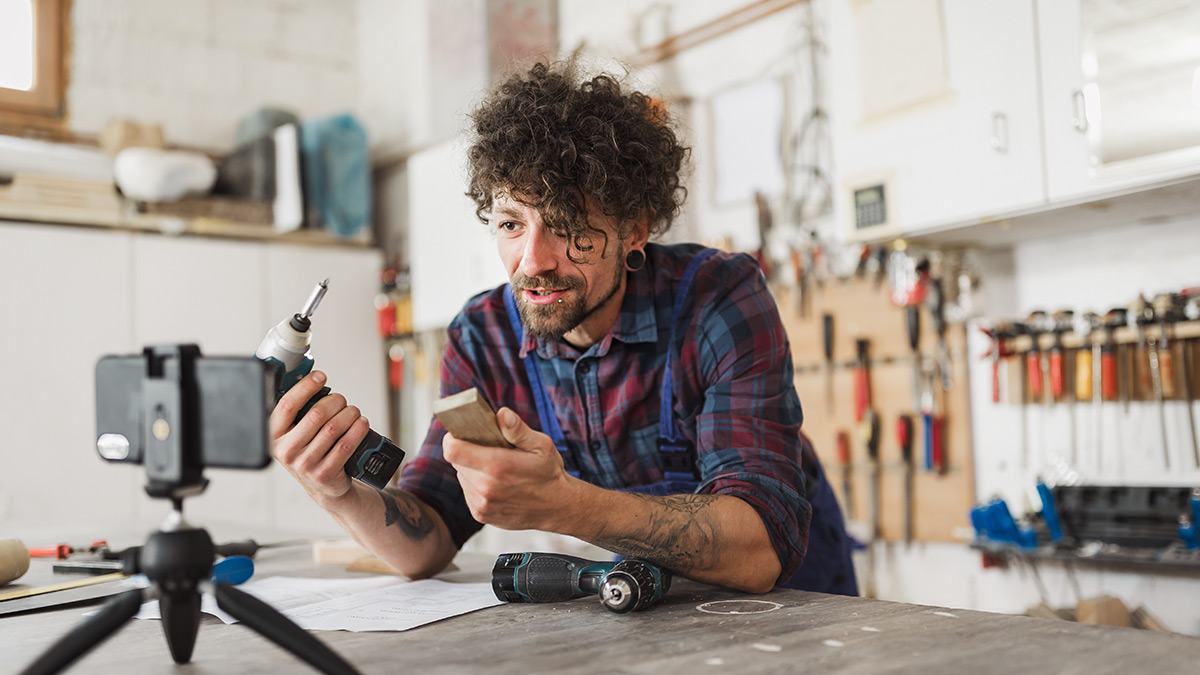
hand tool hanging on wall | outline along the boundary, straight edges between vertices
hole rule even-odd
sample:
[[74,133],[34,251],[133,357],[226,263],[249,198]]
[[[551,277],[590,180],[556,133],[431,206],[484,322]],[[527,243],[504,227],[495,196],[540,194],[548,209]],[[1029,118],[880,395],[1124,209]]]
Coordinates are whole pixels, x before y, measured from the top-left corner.
[[1095,424],[1095,440],[1093,444],[1096,464],[1099,467],[1102,456],[1103,430],[1103,421],[1101,403],[1101,388],[1102,354],[1098,334],[1103,325],[1103,319],[1095,312],[1085,312],[1078,322],[1078,332],[1084,337],[1084,347],[1078,350],[1076,358],[1076,401],[1090,400],[1092,404],[1092,413]]
[[922,371],[921,356],[919,347],[920,329],[920,305],[911,305],[904,308],[908,342],[910,346],[913,372],[913,409],[918,410],[921,402],[922,380]]
[[928,292],[929,264],[925,259],[919,261],[907,252],[907,243],[903,240],[897,240],[893,245],[893,250],[889,257],[887,269],[892,301],[896,306],[903,307],[922,304]]
[[860,428],[870,467],[869,495],[870,523],[871,538],[868,548],[868,563],[869,571],[866,581],[866,597],[875,597],[874,577],[875,573],[875,543],[880,537],[880,471],[879,460],[880,422],[875,410],[868,408],[864,413]]
[[1160,354],[1156,338],[1152,335],[1147,337],[1146,326],[1155,323],[1155,309],[1145,300],[1144,296],[1140,296],[1130,307],[1130,321],[1135,324],[1138,332],[1139,364],[1141,363],[1141,353],[1149,360],[1150,377],[1154,400],[1159,414],[1160,428],[1164,462],[1164,468],[1169,470],[1171,466],[1163,387],[1163,381],[1160,360]]
[[869,357],[870,343],[868,339],[856,339],[856,350],[857,360],[855,368],[855,386],[854,390],[855,402],[855,420],[861,423],[870,406],[871,397],[870,382],[870,361]]
[[991,329],[984,331],[992,341],[991,349],[983,357],[991,359],[991,394],[993,403],[998,405],[1001,401],[1000,368],[1002,360],[1010,355],[1005,342],[1014,337],[1017,333],[1012,322],[996,322]]
[[913,425],[912,418],[907,415],[898,416],[896,429],[898,444],[901,450],[901,457],[904,464],[904,506],[905,510],[904,535],[906,543],[911,543],[913,536],[913,483],[914,477],[913,454]]
[[943,391],[950,391],[953,386],[953,377],[948,345],[946,339],[945,295],[941,279],[935,276],[929,279],[928,303],[934,329],[937,336],[936,364]]
[[1045,311],[1035,311],[1028,316],[1024,324],[1026,334],[1031,337],[1031,346],[1025,357],[1025,369],[1028,382],[1028,392],[1030,403],[1037,402],[1044,399],[1045,394],[1041,355],[1039,341],[1040,336],[1044,331],[1046,316]]
[[1101,372],[1102,400],[1113,401],[1120,399],[1123,390],[1120,385],[1119,372],[1119,364],[1117,356],[1117,346],[1115,338],[1115,332],[1118,327],[1126,325],[1126,308],[1114,308],[1105,314],[1103,322],[1106,332],[1106,339],[1101,354]]
[[854,519],[854,506],[851,475],[852,464],[849,434],[845,430],[837,432],[836,443],[837,460],[842,474],[842,496],[847,518]]
[[1074,326],[1074,312],[1070,310],[1059,310],[1051,316],[1051,329],[1054,340],[1048,356],[1051,395],[1055,401],[1071,403],[1068,410],[1069,424],[1069,463],[1073,468],[1078,460],[1078,438],[1075,414],[1075,397],[1073,393],[1069,396],[1066,384],[1065,352],[1062,338],[1064,333],[1072,330]]
[[[1160,325],[1160,337],[1159,348],[1162,352],[1159,361],[1163,373],[1164,397],[1172,397],[1176,395],[1175,379],[1176,371],[1173,365],[1172,351],[1168,339],[1168,325],[1181,319],[1184,315],[1185,300],[1182,294],[1167,293],[1156,296],[1151,302]],[[1181,384],[1189,425],[1189,429],[1195,464],[1200,468],[1200,443],[1198,445],[1196,423],[1192,403],[1190,360],[1188,354],[1188,345],[1183,343],[1181,364],[1182,370],[1178,380]]]
[[823,313],[822,318],[822,342],[825,361],[826,393],[827,411],[831,415],[835,412],[835,401],[833,383],[834,359],[834,316],[830,313]]
[[921,414],[922,414],[924,442],[924,465],[926,470],[944,473],[947,468],[942,439],[943,425],[943,419],[938,413],[935,394],[935,371],[936,367],[932,365],[924,370],[925,384],[922,394]]
[[[1193,378],[1195,373],[1193,360],[1194,352],[1194,341],[1183,340],[1181,344],[1181,359],[1182,375],[1181,379],[1183,395],[1188,414],[1193,446],[1194,466],[1200,469],[1200,446],[1197,441],[1197,433],[1194,412],[1194,401]],[[1179,301],[1182,305],[1181,313],[1183,318],[1191,321],[1200,320],[1200,299],[1188,293],[1191,289],[1185,289],[1179,296]]]

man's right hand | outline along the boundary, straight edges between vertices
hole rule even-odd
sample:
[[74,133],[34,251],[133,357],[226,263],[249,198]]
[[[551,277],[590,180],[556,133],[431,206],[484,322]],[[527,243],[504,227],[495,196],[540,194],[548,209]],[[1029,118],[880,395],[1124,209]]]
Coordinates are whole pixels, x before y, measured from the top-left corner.
[[343,496],[351,490],[351,479],[344,469],[345,464],[369,431],[369,423],[356,407],[348,405],[344,395],[329,393],[312,407],[301,420],[292,425],[296,416],[313,395],[318,393],[326,381],[325,373],[313,371],[289,390],[278,402],[269,420],[272,454],[297,480],[309,495],[320,504]]

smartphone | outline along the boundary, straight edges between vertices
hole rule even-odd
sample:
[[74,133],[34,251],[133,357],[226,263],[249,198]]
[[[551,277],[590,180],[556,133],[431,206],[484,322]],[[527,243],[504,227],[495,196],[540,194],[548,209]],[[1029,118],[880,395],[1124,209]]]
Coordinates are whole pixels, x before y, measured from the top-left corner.
[[[268,425],[277,390],[278,366],[253,357],[202,356],[198,352],[193,356],[194,382],[179,378],[180,359],[166,358],[158,361],[163,371],[156,377],[149,377],[150,360],[146,355],[106,356],[98,361],[96,369],[97,450],[105,460],[143,464],[148,435],[159,433],[155,421],[171,420],[198,437],[199,462],[202,467],[241,469],[262,469],[271,462]],[[171,401],[174,394],[170,389],[178,379],[194,390],[196,404],[188,410],[146,410],[144,391],[155,401]]]

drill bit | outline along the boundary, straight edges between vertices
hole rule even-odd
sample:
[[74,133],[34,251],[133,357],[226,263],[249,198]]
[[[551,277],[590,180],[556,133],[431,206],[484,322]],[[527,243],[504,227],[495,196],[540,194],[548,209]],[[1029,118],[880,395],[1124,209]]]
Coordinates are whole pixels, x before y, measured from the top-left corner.
[[327,278],[317,284],[298,316],[306,320],[315,313],[317,307],[327,291],[329,283],[329,279]]

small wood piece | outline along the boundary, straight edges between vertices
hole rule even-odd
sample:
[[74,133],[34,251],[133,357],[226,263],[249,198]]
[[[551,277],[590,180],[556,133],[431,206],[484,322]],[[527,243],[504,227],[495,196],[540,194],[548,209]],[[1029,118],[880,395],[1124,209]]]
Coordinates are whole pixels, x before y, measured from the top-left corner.
[[433,412],[437,418],[449,432],[459,439],[480,445],[495,447],[512,448],[500,431],[494,412],[475,387],[468,390],[434,401]]
[[1088,599],[1080,600],[1077,606],[1077,621],[1082,623],[1126,627],[1132,626],[1130,613],[1122,601],[1115,597],[1106,595]]

